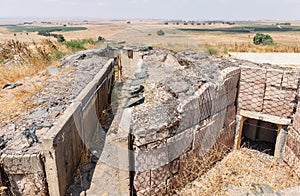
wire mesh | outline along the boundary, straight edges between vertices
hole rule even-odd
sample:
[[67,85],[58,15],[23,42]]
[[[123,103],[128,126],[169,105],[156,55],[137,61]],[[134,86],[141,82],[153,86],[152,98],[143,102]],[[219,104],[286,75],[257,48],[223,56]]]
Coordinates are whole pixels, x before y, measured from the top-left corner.
[[297,93],[299,77],[299,73],[296,72],[270,69],[247,67],[242,67],[241,70],[240,87],[239,91],[238,104],[239,109],[248,110],[250,111],[261,112],[265,114],[287,118],[291,118],[295,107],[297,103]]

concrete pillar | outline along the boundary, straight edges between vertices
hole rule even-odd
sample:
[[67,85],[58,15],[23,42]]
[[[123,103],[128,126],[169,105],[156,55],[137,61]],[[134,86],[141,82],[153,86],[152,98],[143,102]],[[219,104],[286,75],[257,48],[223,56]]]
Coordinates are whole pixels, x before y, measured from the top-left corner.
[[245,122],[248,118],[243,116],[237,115],[236,116],[236,133],[235,142],[234,149],[236,149],[236,150],[240,149],[242,135],[244,120]]
[[286,142],[287,134],[288,134],[287,130],[287,126],[285,125],[281,125],[277,124],[278,128],[278,132],[276,140],[274,156],[274,158],[278,159],[282,161],[283,159],[283,155],[284,149]]
[[115,68],[114,72],[115,70],[115,75],[118,82],[122,82],[123,80],[122,69],[122,65],[120,53],[115,59]]

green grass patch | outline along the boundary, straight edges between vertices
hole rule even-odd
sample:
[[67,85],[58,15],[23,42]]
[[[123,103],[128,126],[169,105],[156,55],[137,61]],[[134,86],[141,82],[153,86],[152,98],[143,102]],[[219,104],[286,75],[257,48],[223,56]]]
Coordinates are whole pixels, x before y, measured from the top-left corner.
[[249,33],[249,30],[245,29],[233,28],[224,28],[220,29],[222,28],[210,29],[204,29],[188,28],[180,28],[177,30],[183,31],[200,32],[218,32],[235,33]]
[[300,31],[300,26],[295,26],[283,25],[279,27],[280,26],[274,25],[250,25],[246,26],[241,26],[229,28],[217,28],[213,29],[197,28],[179,28],[178,30],[182,31],[199,32],[216,32],[235,33],[242,33],[261,32],[285,32]]
[[63,31],[63,32],[72,31],[87,30],[87,28],[85,27],[77,27],[59,26],[48,27],[32,26],[9,26],[11,27],[6,27],[12,32],[39,32],[43,31],[46,32]]
[[55,52],[51,54],[48,55],[47,59],[50,61],[54,60],[58,60],[62,58],[67,54],[59,50],[55,50]]
[[242,26],[239,28],[250,29],[251,29],[255,31],[256,32],[281,32],[296,31],[300,31],[300,26],[283,25],[278,25],[280,26],[274,25],[250,25],[248,26]]
[[97,42],[92,39],[80,39],[82,40],[77,39],[79,40],[74,40],[66,41],[62,44],[64,44],[74,52],[77,51],[83,50],[87,49],[85,48],[85,44],[88,44],[95,45],[96,43]]
[[208,54],[213,55],[217,55],[218,53],[218,49],[212,47],[208,47],[207,50]]

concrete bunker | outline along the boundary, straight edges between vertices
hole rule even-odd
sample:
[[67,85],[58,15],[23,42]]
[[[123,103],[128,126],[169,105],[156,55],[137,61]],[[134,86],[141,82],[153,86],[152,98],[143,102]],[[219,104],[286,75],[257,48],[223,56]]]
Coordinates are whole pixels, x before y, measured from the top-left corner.
[[277,138],[278,128],[276,124],[259,120],[253,119],[249,119],[248,117],[248,119],[244,121],[244,127],[243,125],[242,135],[241,146],[243,146],[252,149],[258,150],[262,152],[264,152],[270,155],[274,156],[275,149],[276,143]]
[[248,138],[255,146],[263,151],[266,150],[276,158],[283,160],[286,145],[288,129],[291,128],[291,124],[295,113],[298,102],[299,74],[296,70],[273,66],[265,66],[253,64],[250,66],[241,66],[241,74],[239,86],[237,119],[236,146],[237,150],[241,146],[244,138],[244,142]]
[[[42,142],[43,150],[38,152],[36,156],[21,156],[22,160],[30,160],[39,170],[38,174],[25,167],[17,171],[11,171],[9,166],[14,163],[15,156],[1,155],[1,169],[5,175],[12,176],[9,180],[12,185],[21,171],[25,173],[32,172],[34,180],[38,181],[42,179],[33,175],[41,175],[46,182],[42,185],[48,195],[65,195],[85,150],[97,154],[99,159],[94,174],[95,178],[86,191],[87,195],[93,194],[126,195],[140,195],[171,194],[206,171],[198,166],[203,164],[212,165],[224,157],[213,153],[227,151],[241,146],[243,137],[248,137],[255,140],[272,142],[274,146],[274,157],[286,161],[300,176],[300,151],[298,147],[300,143],[299,107],[298,103],[299,77],[297,70],[282,69],[278,67],[270,68],[246,62],[232,62],[227,59],[210,57],[203,53],[183,51],[175,54],[169,51],[160,50],[142,51],[138,48],[130,49],[133,55],[129,55],[128,50],[114,50],[103,53],[99,52],[113,58],[106,63],[94,78],[76,98],[74,102],[52,128],[48,130]],[[100,121],[105,114],[111,102],[116,104],[112,105],[113,121],[109,127],[105,127]],[[123,83],[114,87],[118,89],[116,100],[109,100],[114,76]],[[143,90],[138,90],[144,101],[132,105],[134,98],[130,92],[143,85]],[[20,189],[21,185],[12,188],[24,194],[32,194],[29,189]],[[76,64],[79,58],[86,58],[78,53],[71,62]],[[205,154],[217,155],[210,161],[205,160]],[[93,145],[99,137],[101,145],[100,149]],[[269,135],[262,127],[273,130]],[[103,137],[96,130],[105,130]],[[113,173],[119,173],[115,179],[111,177]],[[89,50],[85,55],[90,56]],[[33,180],[27,177],[27,181]]]

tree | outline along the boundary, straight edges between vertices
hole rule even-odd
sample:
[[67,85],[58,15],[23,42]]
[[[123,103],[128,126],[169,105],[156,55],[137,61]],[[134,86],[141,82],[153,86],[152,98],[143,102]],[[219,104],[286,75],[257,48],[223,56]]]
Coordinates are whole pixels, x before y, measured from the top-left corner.
[[258,33],[254,36],[253,41],[253,43],[257,45],[274,45],[274,43],[273,39],[270,35],[266,34]]

